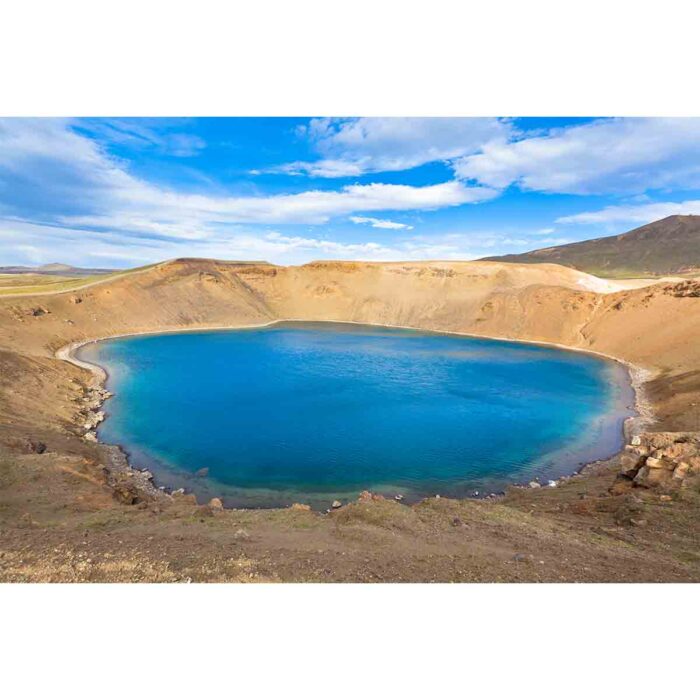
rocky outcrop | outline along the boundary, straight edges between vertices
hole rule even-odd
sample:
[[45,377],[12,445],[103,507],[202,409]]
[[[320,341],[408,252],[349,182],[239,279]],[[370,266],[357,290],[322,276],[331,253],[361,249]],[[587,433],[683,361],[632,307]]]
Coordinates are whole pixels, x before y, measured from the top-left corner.
[[682,488],[690,481],[696,478],[700,481],[700,432],[660,432],[658,433],[643,433],[632,438],[631,443],[627,445],[620,458],[621,470],[611,490],[614,494],[636,487],[651,489],[655,488],[666,491]]

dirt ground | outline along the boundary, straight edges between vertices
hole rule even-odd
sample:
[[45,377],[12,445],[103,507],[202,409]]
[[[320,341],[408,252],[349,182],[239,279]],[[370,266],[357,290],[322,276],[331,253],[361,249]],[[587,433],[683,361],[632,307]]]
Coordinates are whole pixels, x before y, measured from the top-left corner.
[[690,478],[679,489],[615,488],[621,457],[595,464],[553,488],[511,488],[504,497],[484,500],[428,499],[414,506],[369,498],[323,514],[297,508],[270,510],[223,510],[196,503],[192,495],[170,495],[149,489],[125,467],[115,468],[113,450],[85,439],[86,395],[93,380],[89,372],[54,358],[53,352],[66,343],[88,337],[156,329],[265,322],[276,317],[301,316],[301,299],[308,297],[308,320],[331,318],[469,332],[528,339],[567,344],[613,354],[649,368],[656,375],[644,387],[657,422],[647,430],[698,430],[696,405],[700,399],[700,288],[693,282],[599,294],[578,289],[568,272],[559,272],[554,287],[542,285],[549,270],[491,265],[314,265],[285,272],[269,267],[228,268],[219,263],[189,261],[128,276],[79,292],[0,301],[0,581],[258,581],[335,581],[340,582],[471,581],[700,581],[700,486]]

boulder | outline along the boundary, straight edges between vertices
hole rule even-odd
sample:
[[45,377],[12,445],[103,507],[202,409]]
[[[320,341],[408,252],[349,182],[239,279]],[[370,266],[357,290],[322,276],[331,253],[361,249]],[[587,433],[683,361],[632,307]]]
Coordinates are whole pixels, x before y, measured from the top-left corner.
[[133,505],[139,502],[139,493],[134,484],[126,480],[119,481],[113,486],[112,491],[113,497],[120,503],[126,505]]
[[673,474],[673,478],[682,480],[687,476],[690,468],[690,465],[686,462],[680,462],[674,470]]
[[342,505],[342,503],[340,501],[336,500],[334,500],[331,505],[331,506],[333,509],[337,509],[341,507]]
[[224,506],[222,500],[217,497],[213,497],[208,503],[208,507],[214,512],[219,512],[224,510]]
[[293,503],[290,507],[291,510],[304,511],[311,511],[311,506],[307,504],[297,503]]
[[534,481],[530,481],[528,485],[529,487],[534,489],[537,488],[541,488],[541,486],[538,482]]
[[626,451],[622,453],[620,458],[621,474],[628,476],[632,478],[636,475],[638,471],[645,461],[645,457],[636,453]]

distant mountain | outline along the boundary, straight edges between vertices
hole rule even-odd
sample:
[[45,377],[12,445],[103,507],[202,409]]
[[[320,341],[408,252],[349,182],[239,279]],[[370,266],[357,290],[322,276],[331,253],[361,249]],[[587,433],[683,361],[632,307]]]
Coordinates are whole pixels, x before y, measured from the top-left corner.
[[53,275],[71,277],[81,277],[109,273],[114,271],[113,269],[103,268],[81,268],[56,262],[35,267],[23,266],[10,266],[0,267],[0,274],[38,274]]
[[700,216],[688,215],[674,215],[640,227],[623,234],[541,249],[526,253],[484,258],[490,261],[526,263],[555,263],[581,270],[601,277],[623,277],[656,276],[700,272]]

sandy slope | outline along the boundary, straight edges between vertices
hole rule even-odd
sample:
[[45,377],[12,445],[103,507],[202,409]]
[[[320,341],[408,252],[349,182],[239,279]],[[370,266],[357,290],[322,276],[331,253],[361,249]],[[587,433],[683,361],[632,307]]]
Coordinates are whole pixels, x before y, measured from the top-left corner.
[[[204,260],[171,261],[70,292],[51,295],[0,298],[0,456],[15,484],[3,512],[5,518],[21,515],[34,527],[3,530],[8,552],[28,547],[43,562],[36,534],[40,531],[46,543],[54,535],[46,523],[62,523],[64,538],[70,527],[83,528],[85,520],[116,508],[123,538],[136,517],[142,535],[154,523],[128,507],[104,500],[104,470],[115,458],[102,447],[81,441],[82,404],[90,373],[53,357],[56,350],[74,341],[120,334],[187,328],[251,325],[281,319],[351,321],[395,325],[553,343],[604,353],[645,368],[657,377],[646,386],[663,430],[700,429],[690,405],[700,400],[700,284],[693,281],[642,281],[631,290],[562,266],[467,262],[382,263],[320,262],[294,268],[262,264],[247,265]],[[306,547],[291,534],[285,515],[282,535],[273,524],[278,516],[271,512],[251,516],[269,558],[270,578],[305,579],[302,550]],[[589,576],[558,563],[546,580],[571,579],[612,580],[643,577],[642,570],[654,570],[657,579],[695,576],[673,566],[651,546],[638,552],[645,566],[617,571],[601,564],[607,555],[591,540]],[[416,567],[414,556],[426,557],[436,531],[421,545],[415,538],[425,525],[414,523],[416,530],[405,542],[405,552],[384,574],[393,580],[449,579],[454,574],[436,564]],[[482,557],[478,576],[466,567],[462,580],[490,580],[513,578],[511,568],[490,568],[487,563],[498,548],[491,534],[476,527],[469,557]],[[521,496],[515,495],[505,515],[498,510],[499,525],[524,549],[531,526],[520,521]],[[385,521],[361,526],[381,528],[357,549],[357,556],[381,557],[386,531],[407,516],[401,512],[387,511]],[[580,497],[563,489],[526,497],[542,503],[547,516],[531,527],[556,528],[552,509],[571,505],[557,500]],[[579,546],[565,534],[573,529],[581,543],[581,520],[590,516],[579,515],[557,536],[562,548]],[[341,574],[340,562],[334,559],[328,574],[317,579],[365,580],[357,570]],[[195,539],[204,557],[220,551],[204,529]],[[328,545],[328,521],[314,521],[314,531]],[[580,490],[601,490],[595,477],[586,477],[575,487]],[[73,480],[84,505],[77,506],[72,490],[64,488],[66,479]],[[664,520],[664,534],[678,538],[677,524]],[[165,536],[177,539],[181,521],[175,518]],[[464,511],[478,506],[456,505],[462,519],[473,517]],[[175,546],[168,558],[192,555]],[[47,445],[47,452],[37,453],[33,446],[37,440]],[[279,557],[299,565],[285,570]],[[487,521],[497,511],[479,511]],[[698,531],[683,532],[694,541]],[[374,535],[383,545],[372,545]]]

